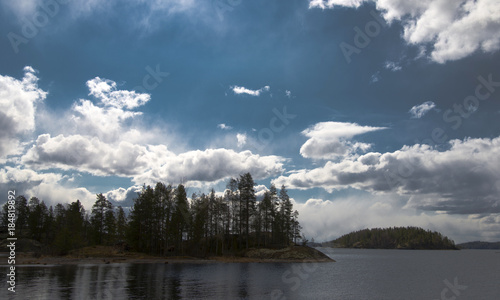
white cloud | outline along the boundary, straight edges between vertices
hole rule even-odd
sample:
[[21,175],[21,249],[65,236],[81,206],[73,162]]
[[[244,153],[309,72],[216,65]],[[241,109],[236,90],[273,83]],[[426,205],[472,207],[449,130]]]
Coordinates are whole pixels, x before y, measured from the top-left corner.
[[141,115],[141,112],[133,112],[114,107],[101,107],[94,105],[90,100],[80,100],[79,103],[75,103],[72,109],[73,113],[69,116],[70,120],[69,125],[73,127],[70,129],[74,132],[85,132],[86,134],[96,136],[105,141],[113,141],[123,137],[123,135],[127,129],[124,125],[125,121],[132,119],[136,116]]
[[32,170],[28,169],[21,169],[20,167],[16,167],[4,166],[0,171],[0,182],[3,183],[13,183],[13,184],[25,182],[47,182],[52,183],[60,181],[62,179],[62,175],[54,173],[50,173],[40,174]]
[[223,123],[219,124],[216,126],[220,129],[225,130],[231,130],[232,128],[232,127]]
[[82,171],[101,176],[111,175],[124,176],[130,176],[145,170],[149,166],[145,158],[148,157],[149,151],[147,147],[134,144],[124,141],[114,144],[108,144],[103,142],[96,137],[77,135],[66,136],[60,135],[53,137],[48,134],[44,134],[39,136],[35,144],[22,158],[23,163],[37,169],[46,169],[57,168],[65,170],[72,169]]
[[492,139],[474,139],[454,140],[449,143],[449,149],[445,151],[438,151],[427,145],[404,146],[401,150],[385,153],[369,153],[356,158],[346,159],[337,163],[329,161],[322,167],[310,170],[304,170],[272,180],[277,187],[284,183],[289,189],[308,189],[316,187],[323,188],[330,192],[347,188],[353,188],[374,193],[393,193],[410,197],[406,205],[408,207],[431,211],[440,211],[456,214],[483,214],[500,213],[500,174],[494,168],[500,164],[500,137]]
[[401,22],[404,29],[403,37],[407,43],[416,45],[429,44],[433,46],[430,56],[435,62],[442,63],[467,57],[478,50],[488,53],[500,50],[500,2],[496,0],[436,0],[418,1],[396,0],[327,0],[309,0],[310,8],[318,7],[323,9],[332,8],[336,5],[357,8],[364,2],[375,2],[377,9],[383,12],[384,17],[388,23],[395,21]]
[[38,79],[35,70],[30,67],[24,67],[24,77],[20,80],[7,76],[0,75],[0,162],[9,155],[19,154],[22,136],[31,133],[35,130],[35,116],[36,106],[46,98],[47,93],[37,87],[37,83]]
[[89,94],[99,99],[101,103],[107,106],[115,107],[121,109],[131,109],[136,108],[145,104],[150,100],[150,95],[138,93],[134,91],[121,90],[117,90],[116,82],[109,80],[96,77],[94,79],[87,81],[87,86],[90,92]]
[[78,135],[67,136],[59,135],[53,138],[49,134],[39,135],[35,145],[21,158],[24,164],[36,169],[45,170],[56,168],[66,170],[75,170],[101,176],[108,176],[112,175],[131,178],[138,184],[146,183],[153,184],[158,181],[167,182],[178,182],[182,178],[194,182],[215,182],[231,176],[237,176],[246,172],[250,172],[257,178],[264,178],[280,174],[283,170],[283,158],[276,156],[261,156],[253,154],[249,151],[237,152],[226,149],[210,149],[203,151],[189,151],[177,155],[167,150],[166,146],[145,146],[134,144],[124,141],[114,144],[107,144],[94,137]]
[[199,150],[185,152],[169,158],[162,164],[152,166],[150,170],[144,173],[138,174],[132,179],[138,184],[146,183],[149,184],[159,181],[168,183],[175,182],[179,182],[182,177],[187,185],[200,183],[201,182],[212,183],[232,177],[236,177],[243,173],[250,172],[255,179],[263,179],[283,173],[283,168],[284,158],[277,156],[260,156],[248,151],[237,152],[229,149],[208,149],[203,151]]
[[266,192],[270,190],[264,185],[256,185],[254,188],[256,197],[259,198],[263,197]]
[[[476,1],[468,1],[462,4],[462,11],[458,11],[464,16],[445,25],[445,30],[439,32],[433,35],[437,40],[434,45],[434,50],[431,54],[433,60],[442,63],[448,60],[456,60],[467,56],[479,49],[487,53],[496,51],[500,49],[500,2],[493,0],[480,0]],[[410,32],[412,38],[417,35],[419,28],[415,28],[415,32]],[[418,35],[415,39],[419,42]]]
[[150,94],[139,94],[132,91],[116,90],[116,82],[109,80],[95,78],[86,82],[91,95],[95,97],[94,101],[83,99],[76,100],[69,111],[51,111],[46,108],[38,111],[36,128],[42,132],[50,132],[52,136],[63,134],[64,136],[79,135],[85,135],[95,137],[103,142],[112,144],[125,140],[129,142],[142,144],[151,143],[165,143],[174,137],[175,133],[169,131],[169,127],[160,120],[155,120],[154,125],[143,123],[144,118],[140,118],[143,112],[131,110],[145,104],[150,98]]
[[379,127],[361,126],[355,123],[333,122],[320,122],[302,132],[302,134],[310,138],[301,146],[300,153],[304,158],[323,159],[333,159],[344,156],[348,156],[360,151],[365,152],[370,148],[370,144],[349,141],[355,136],[374,131],[381,130],[387,128]]
[[237,140],[237,146],[240,148],[244,146],[247,142],[247,136],[246,134],[242,134],[238,133],[236,136]]
[[385,64],[384,68],[394,72],[397,71],[399,71],[403,68],[400,65],[395,62],[389,61],[388,60]]
[[419,118],[421,118],[430,111],[436,107],[435,103],[431,101],[427,101],[417,106],[413,106],[409,111],[410,115],[411,113],[411,118],[421,119]]
[[106,79],[97,77],[86,82],[89,89],[89,95],[96,97],[96,103],[86,99],[81,99],[74,103],[70,110],[62,113],[60,112],[55,113],[47,110],[39,112],[41,121],[37,125],[43,130],[50,130],[51,133],[58,134],[63,134],[67,136],[83,134],[99,138],[102,142],[111,143],[121,140],[126,140],[130,142],[135,142],[153,140],[158,140],[158,136],[163,136],[158,130],[158,128],[153,127],[146,130],[142,129],[140,122],[137,117],[142,115],[142,112],[130,110],[146,104],[150,99],[150,95],[137,93],[135,91],[117,90],[116,86],[116,82]]
[[[169,150],[158,137],[165,133],[151,126],[146,130],[133,121],[141,112],[130,110],[145,104],[150,99],[149,95],[117,89],[114,81],[97,77],[86,82],[91,95],[98,99],[96,104],[89,100],[81,99],[73,105],[67,113],[59,113],[59,125],[50,127],[51,131],[39,135],[27,151],[16,158],[18,163],[36,170],[50,170],[55,169],[85,172],[98,176],[116,176],[133,179],[135,183],[178,182],[183,177],[192,184],[216,182],[228,177],[250,172],[257,178],[264,178],[280,174],[283,170],[284,158],[277,156],[260,156],[248,151],[238,152],[222,148],[199,151],[180,151],[179,155]],[[4,76],[0,77],[0,86],[5,92],[1,104],[11,123],[4,125],[4,137],[10,139],[25,131],[34,131],[39,122],[34,121],[34,103],[45,97],[45,93],[36,87],[36,77],[32,68],[26,68],[26,75],[22,81]],[[236,139],[239,147],[243,147],[247,142],[247,134],[237,134]],[[43,111],[44,120],[50,120],[52,113]],[[228,125],[220,124],[218,128],[229,129]],[[113,196],[121,199],[120,192],[116,191]],[[39,132],[43,127],[36,128]]]
[[121,187],[117,189],[112,190],[105,193],[103,193],[108,200],[121,203],[117,205],[130,205],[135,197],[136,199],[138,194],[142,190],[142,186],[132,186],[126,189]]
[[24,191],[25,195],[30,195],[38,197],[41,200],[47,201],[50,205],[54,205],[58,203],[68,203],[73,202],[79,200],[87,211],[90,211],[92,207],[96,200],[96,195],[83,187],[72,188],[70,187],[66,187],[58,183],[51,184],[42,182],[42,183]]
[[38,173],[32,170],[19,167],[14,168],[5,165],[0,171],[0,189],[10,189],[14,186],[18,194],[23,195],[28,198],[35,196],[44,201],[49,205],[53,205],[57,203],[67,203],[80,200],[86,209],[90,209],[95,201],[95,194],[91,193],[86,188],[76,187],[67,187],[64,182],[70,180],[60,174],[51,172],[45,173]]
[[316,8],[314,7],[325,9],[329,8],[330,9],[337,5],[340,6],[350,7],[354,7],[356,8],[360,6],[366,0],[310,0],[309,7],[312,8]]
[[262,92],[266,92],[270,91],[270,86],[266,86],[262,88],[257,90],[253,90],[240,86],[231,86],[230,88],[232,89],[235,94],[246,94],[252,96],[260,96]]

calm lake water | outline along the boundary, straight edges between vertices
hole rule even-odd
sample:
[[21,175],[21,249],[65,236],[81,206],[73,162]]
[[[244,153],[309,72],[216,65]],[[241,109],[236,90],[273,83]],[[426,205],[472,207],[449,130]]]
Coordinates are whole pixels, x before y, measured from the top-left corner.
[[500,299],[500,250],[424,251],[398,250],[365,250],[317,248],[338,261],[334,263],[301,264],[275,263],[149,264],[76,265],[55,266],[17,266],[16,296],[7,291],[6,274],[8,269],[4,266],[0,267],[5,279],[0,282],[0,299],[214,299],[428,299]]

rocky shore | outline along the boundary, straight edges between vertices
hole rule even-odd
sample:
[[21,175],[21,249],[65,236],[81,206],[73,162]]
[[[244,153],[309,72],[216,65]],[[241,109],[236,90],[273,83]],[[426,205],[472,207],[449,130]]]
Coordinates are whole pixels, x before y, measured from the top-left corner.
[[206,258],[201,258],[185,256],[163,257],[151,256],[135,252],[127,252],[117,251],[114,247],[97,246],[93,247],[87,247],[73,251],[69,254],[65,256],[40,256],[29,253],[18,253],[16,260],[16,265],[53,265],[76,264],[104,264],[127,263],[162,263],[166,264],[173,263],[247,263],[256,262],[260,263],[273,262],[285,262],[289,263],[312,262],[334,262],[334,260],[316,249],[305,246],[292,246],[282,249],[249,249],[241,256],[218,256]]

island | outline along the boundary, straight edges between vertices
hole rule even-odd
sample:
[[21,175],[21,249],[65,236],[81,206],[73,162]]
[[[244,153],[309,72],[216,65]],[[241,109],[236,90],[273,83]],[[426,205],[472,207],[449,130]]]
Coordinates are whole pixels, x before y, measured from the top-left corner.
[[[314,248],[307,247],[298,219],[298,212],[293,210],[293,204],[284,185],[279,190],[273,185],[261,196],[256,196],[255,183],[249,172],[237,178],[231,178],[223,194],[217,194],[213,188],[209,194],[195,192],[188,198],[186,189],[182,183],[176,187],[159,182],[154,186],[144,185],[133,202],[124,207],[116,207],[101,193],[96,195],[96,201],[88,211],[79,200],[69,203],[47,206],[43,200],[33,197],[29,200],[21,194],[4,204],[0,216],[0,249],[7,249],[7,237],[15,238],[16,263],[37,264],[144,262],[304,262],[334,261]],[[15,218],[10,217],[9,205],[15,208]],[[15,224],[15,230],[9,230],[9,223]]]
[[496,250],[500,249],[500,242],[489,242],[475,241],[471,241],[473,242],[469,242],[458,244],[457,243],[457,247],[460,249],[481,249]]
[[452,240],[438,232],[427,230],[417,227],[392,227],[390,228],[381,228],[365,229],[349,233],[329,242],[323,244],[323,246],[328,246],[336,248],[353,248],[376,249],[402,249],[425,250],[458,250],[453,240]]

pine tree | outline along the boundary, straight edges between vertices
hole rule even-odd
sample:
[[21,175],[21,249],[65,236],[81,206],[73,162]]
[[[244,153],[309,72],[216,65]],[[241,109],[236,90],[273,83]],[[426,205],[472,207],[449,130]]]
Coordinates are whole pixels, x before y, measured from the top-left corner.
[[185,189],[183,185],[179,184],[175,192],[175,209],[173,217],[174,237],[176,244],[176,249],[180,249],[180,253],[184,252],[183,251],[182,244],[184,238],[184,234],[188,231],[188,227],[191,223],[191,218],[189,210],[189,206]]
[[117,242],[121,243],[125,241],[127,226],[127,218],[123,209],[120,205],[115,209],[117,209],[116,216],[116,236]]
[[264,245],[267,246],[268,244],[268,237],[272,227],[273,206],[271,194],[270,192],[265,192],[263,199],[260,204],[260,213],[262,217],[262,229],[264,233]]
[[21,195],[17,197],[16,198],[16,223],[15,221],[16,227],[16,234],[22,235],[25,231],[27,227],[28,223],[29,210],[28,203],[27,199],[23,196]]
[[90,220],[90,224],[92,229],[93,235],[93,242],[99,245],[107,244],[111,244],[113,241],[115,229],[115,219],[112,204],[106,198],[102,193],[97,195],[97,199],[92,208]]
[[35,197],[32,197],[29,202],[28,207],[28,213],[27,220],[28,228],[30,233],[30,237],[38,241],[42,242],[42,237],[45,232],[45,226],[47,221],[48,215],[48,210],[44,202]]
[[288,193],[284,184],[281,188],[279,197],[282,204],[280,210],[282,229],[282,243],[287,246],[292,239],[293,241],[292,230],[292,224],[293,222],[292,217],[293,205],[290,200]]
[[231,178],[228,183],[226,187],[226,193],[228,200],[230,203],[232,220],[231,225],[231,232],[234,234],[241,234],[240,218],[241,214],[241,208],[239,199],[238,188],[238,182],[235,178]]
[[242,218],[244,222],[244,226],[245,230],[244,234],[246,245],[247,250],[249,246],[250,226],[250,220],[255,210],[255,205],[256,199],[254,187],[255,184],[252,177],[250,173],[246,173],[240,177],[238,188],[240,193],[240,202],[243,207],[242,214]]
[[67,254],[72,249],[77,249],[86,245],[86,238],[84,235],[85,210],[80,201],[78,200],[69,204],[65,210],[59,203],[56,207],[56,222],[60,222],[60,228],[55,239],[55,243],[56,251],[60,254]]
[[152,227],[154,226],[151,216],[154,205],[154,190],[149,186],[143,186],[142,190],[134,201],[134,205],[130,211],[129,217],[130,221],[127,233],[127,238],[132,247],[137,251],[148,253],[152,253],[153,249],[152,248],[154,238],[152,233],[153,231]]

